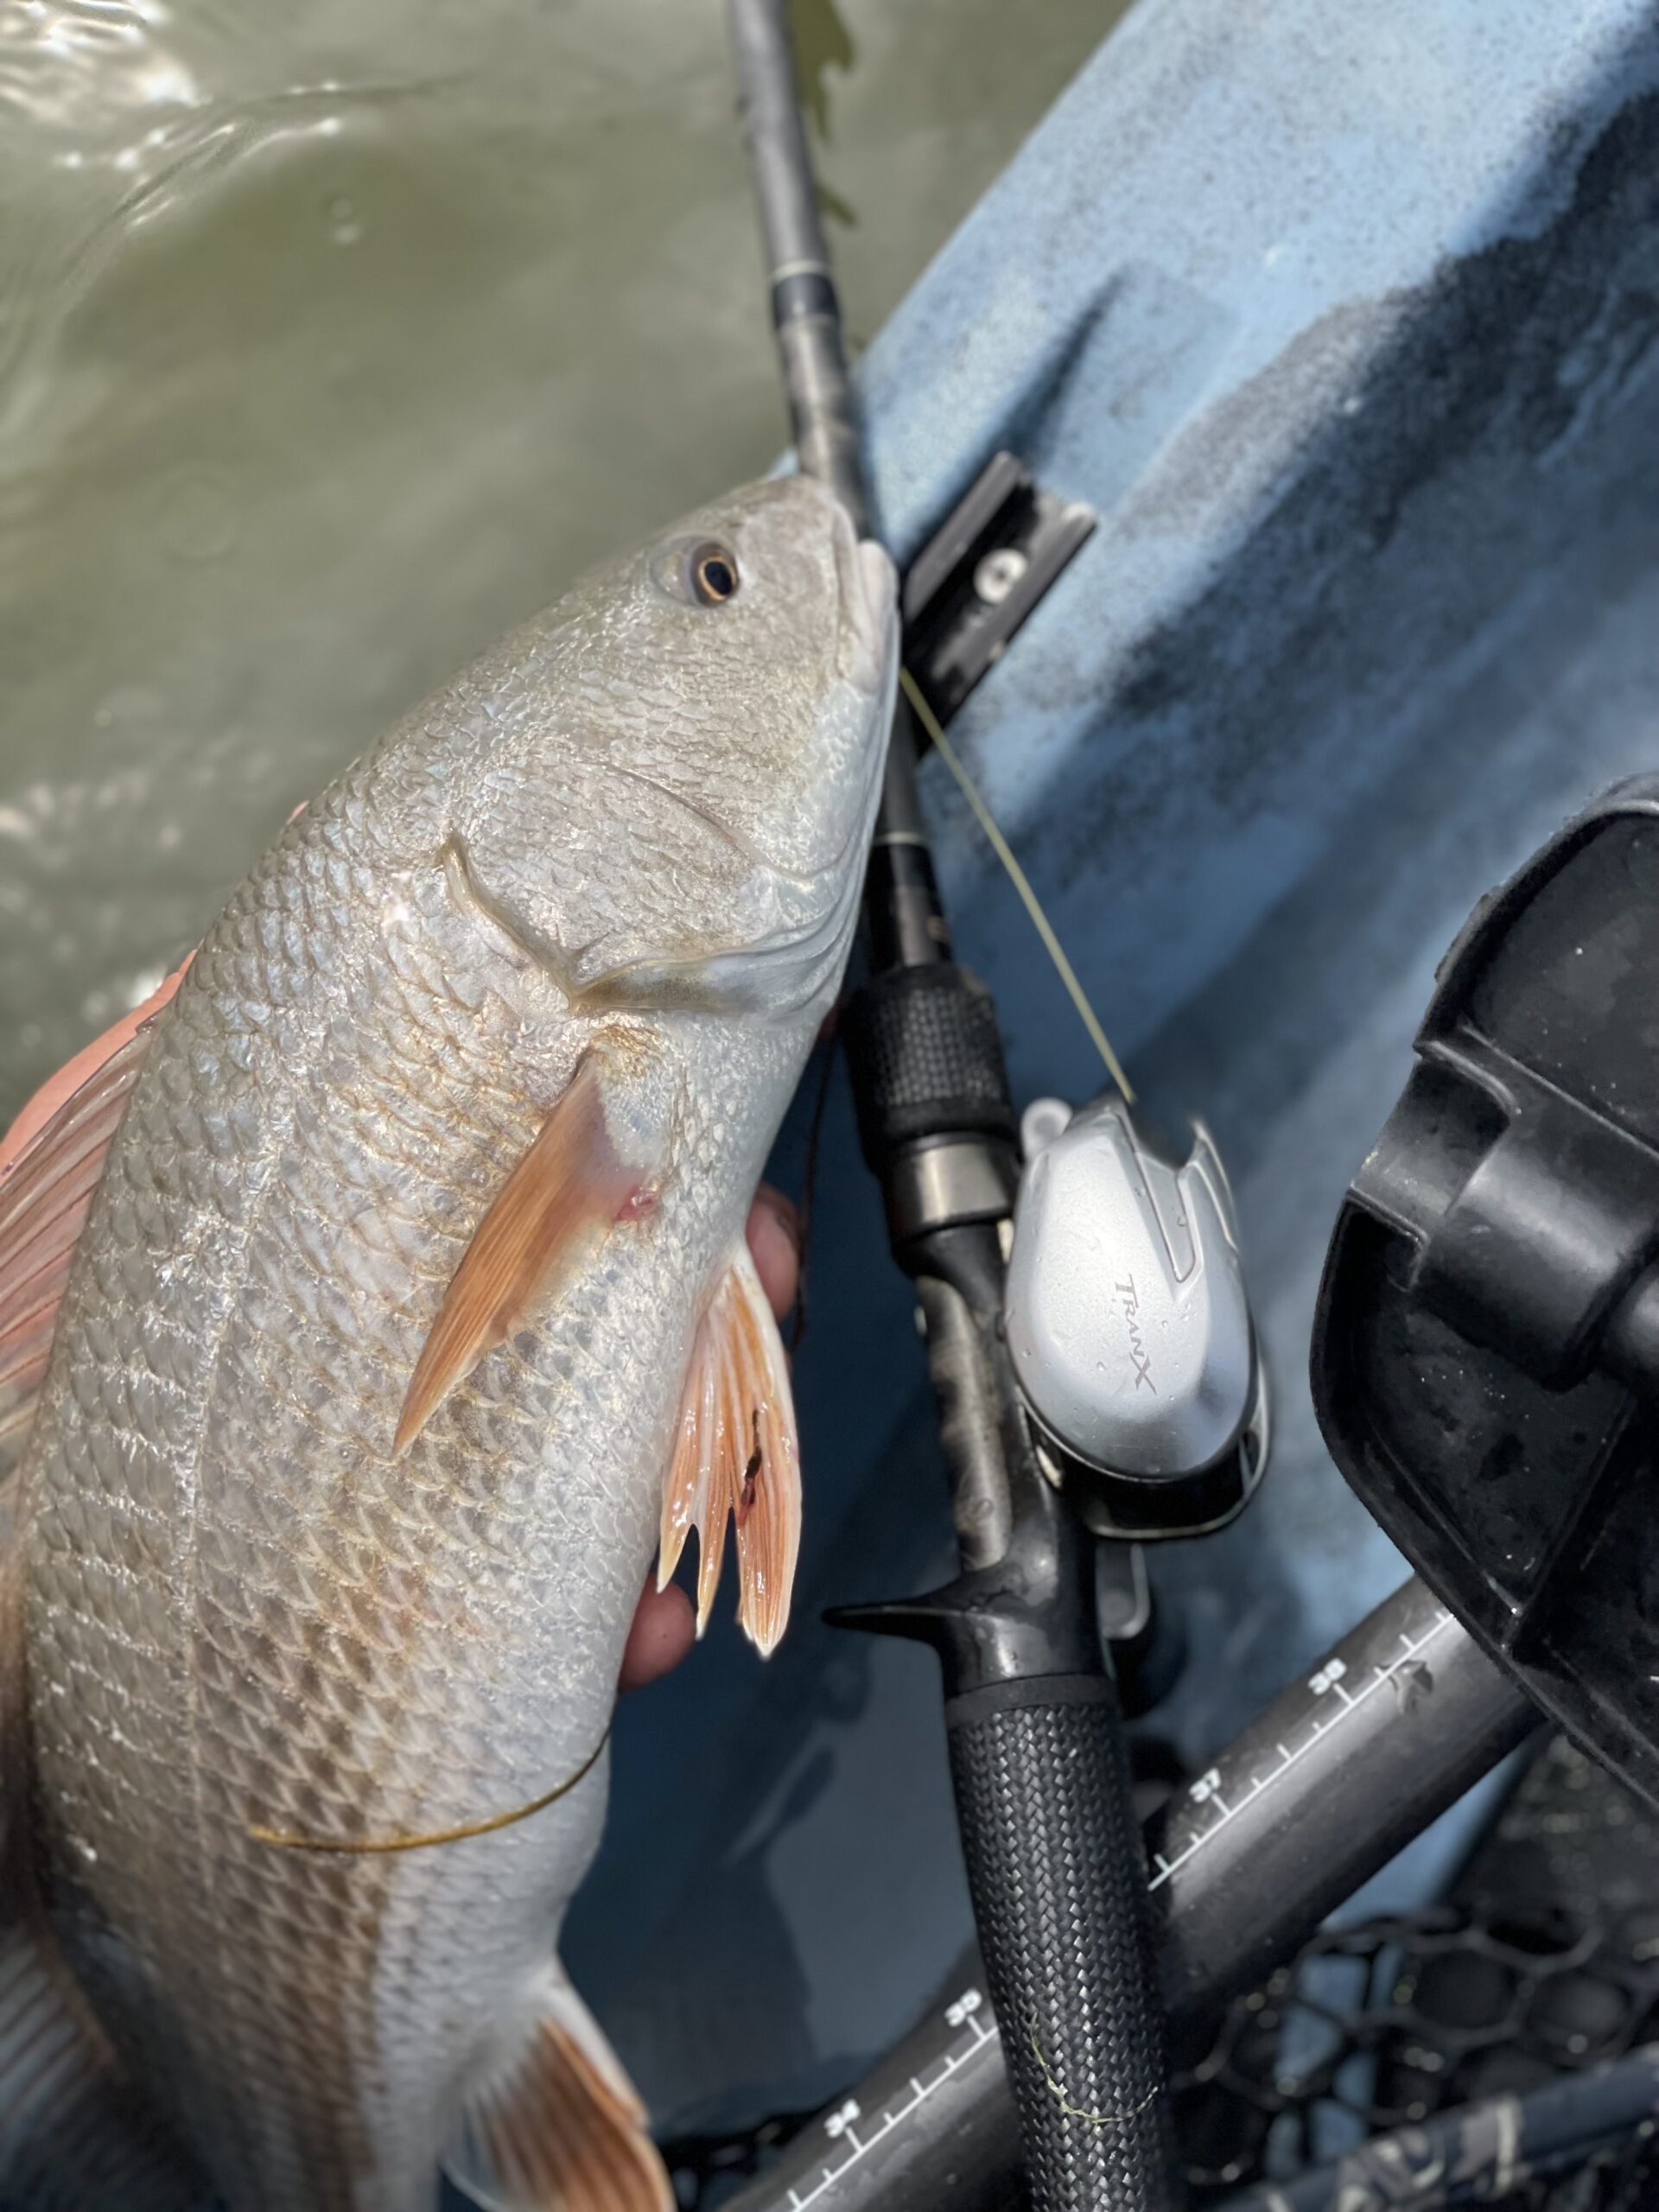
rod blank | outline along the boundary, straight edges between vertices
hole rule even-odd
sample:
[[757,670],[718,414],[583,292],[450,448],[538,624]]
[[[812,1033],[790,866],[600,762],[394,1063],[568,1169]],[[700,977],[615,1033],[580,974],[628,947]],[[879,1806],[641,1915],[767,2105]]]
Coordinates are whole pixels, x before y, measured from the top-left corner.
[[861,537],[868,531],[868,516],[857,416],[842,345],[841,313],[820,221],[815,180],[796,87],[792,48],[782,0],[728,0],[728,22],[766,253],[772,314],[800,467],[830,487],[847,507]]

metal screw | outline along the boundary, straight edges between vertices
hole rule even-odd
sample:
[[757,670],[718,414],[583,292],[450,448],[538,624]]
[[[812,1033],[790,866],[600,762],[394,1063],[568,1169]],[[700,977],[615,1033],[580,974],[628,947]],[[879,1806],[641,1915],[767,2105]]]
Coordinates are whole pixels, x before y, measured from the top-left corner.
[[1002,603],[1024,575],[1029,565],[1027,556],[1015,547],[994,549],[981,559],[974,573],[974,591],[985,605],[995,607]]
[[1030,1160],[1063,1133],[1072,1119],[1072,1109],[1062,1099],[1046,1096],[1033,1100],[1026,1108],[1020,1122],[1021,1150],[1026,1160]]

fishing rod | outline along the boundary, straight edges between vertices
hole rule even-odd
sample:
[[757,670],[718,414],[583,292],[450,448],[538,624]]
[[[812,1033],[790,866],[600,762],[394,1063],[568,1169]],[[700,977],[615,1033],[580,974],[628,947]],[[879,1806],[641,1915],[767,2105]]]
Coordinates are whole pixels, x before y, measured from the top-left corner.
[[[1535,1708],[1414,1576],[1318,1658],[1147,1821],[1145,1834],[1160,1926],[1161,1999],[1176,2066],[1199,2067],[1212,2049],[1227,2007],[1301,1950],[1324,1920],[1538,1726]],[[986,2016],[983,1961],[969,1948],[911,2031],[802,2127],[729,2203],[729,2212],[1006,2212],[1020,2189],[1020,2145],[999,2038]]]
[[[1039,2212],[1159,2212],[1179,2201],[1147,1875],[1116,1685],[1096,1615],[1094,1540],[1041,1468],[1001,1326],[1007,1247],[1019,1169],[1018,1136],[995,1007],[988,990],[956,964],[917,798],[915,735],[903,697],[894,715],[863,899],[868,974],[842,1017],[862,1147],[882,1185],[894,1256],[916,1283],[963,1570],[947,1587],[912,1599],[839,1610],[836,1624],[929,1642],[941,1658],[953,1789],[976,1927],[1017,2108],[1031,2198]],[[768,269],[771,308],[800,467],[834,489],[862,533],[871,523],[857,415],[798,99],[783,0],[729,0],[729,22]]]

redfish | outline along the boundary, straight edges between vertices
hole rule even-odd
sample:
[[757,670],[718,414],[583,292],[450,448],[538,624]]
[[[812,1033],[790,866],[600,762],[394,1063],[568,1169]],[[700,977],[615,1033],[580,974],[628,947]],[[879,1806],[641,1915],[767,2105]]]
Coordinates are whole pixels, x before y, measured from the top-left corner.
[[742,1236],[754,1183],[846,963],[881,769],[899,650],[891,564],[815,483],[792,478],[742,490],[591,575],[429,699],[293,821],[209,932],[175,990],[13,1154],[0,1194],[1,1730],[0,2199],[10,2208],[178,2212],[213,2194],[232,2212],[430,2212],[442,2164],[483,2203],[517,2212],[672,2204],[635,2092],[557,1963],[561,1918],[600,1837],[610,1715],[625,1636],[654,1549],[664,1579],[695,1529],[703,1619],[734,1522],[741,1621],[764,1653],[784,1630],[799,1524],[798,1455],[783,1351]]

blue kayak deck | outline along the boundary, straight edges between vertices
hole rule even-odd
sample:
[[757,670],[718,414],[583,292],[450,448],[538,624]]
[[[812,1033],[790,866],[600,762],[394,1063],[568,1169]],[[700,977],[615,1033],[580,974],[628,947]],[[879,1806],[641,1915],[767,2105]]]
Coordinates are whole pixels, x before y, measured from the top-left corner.
[[[1274,1465],[1257,1504],[1222,1537],[1163,1549],[1154,1571],[1192,1660],[1157,1727],[1199,1759],[1402,1577],[1403,1566],[1334,1473],[1315,1432],[1303,1370],[1316,1281],[1337,1203],[1402,1082],[1436,960],[1476,899],[1597,789],[1659,757],[1659,24],[1637,0],[1499,0],[1335,10],[1322,0],[1141,0],[911,295],[862,365],[878,495],[894,550],[908,556],[999,446],[1101,513],[1101,529],[962,715],[955,732],[1141,1088],[1211,1121],[1232,1173],[1277,1405]],[[820,1605],[912,1588],[948,1568],[949,1523],[907,1287],[893,1270],[837,1074],[818,1176],[810,1325],[798,1366],[809,1510],[795,1628],[764,1671],[723,1622],[682,1675],[626,1706],[617,1726],[614,1812],[605,1852],[573,1914],[567,1955],[664,2124],[809,2104],[908,2024],[969,1932],[931,1657],[823,1630]],[[1103,1076],[1019,909],[935,762],[924,778],[961,957],[997,990],[1017,1094],[1090,1095]],[[799,1179],[803,1115],[780,1145],[780,1180]]]

